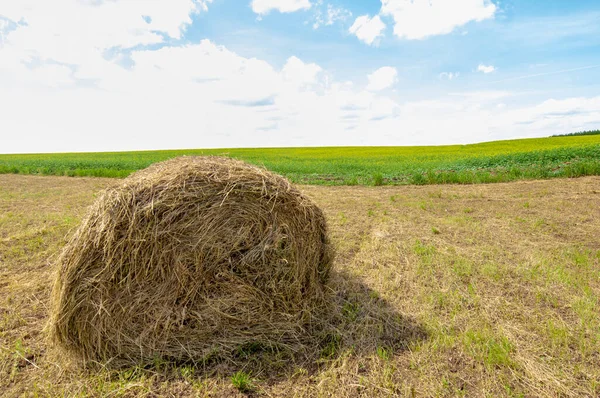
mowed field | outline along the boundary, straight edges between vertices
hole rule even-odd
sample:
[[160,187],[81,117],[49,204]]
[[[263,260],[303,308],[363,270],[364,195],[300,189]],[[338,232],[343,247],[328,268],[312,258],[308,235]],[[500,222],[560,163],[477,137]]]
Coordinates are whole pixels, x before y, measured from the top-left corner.
[[504,182],[525,179],[538,179],[600,175],[600,132],[591,132],[585,135],[499,141],[468,145],[430,146],[424,147],[351,147],[212,149],[128,152],[0,155],[0,173],[10,173],[73,176],[124,177],[155,162],[183,155],[216,155],[232,157],[265,167],[280,174],[297,183],[327,185],[377,185],[436,184],[455,183],[462,184]]
[[600,177],[473,185],[383,186],[300,186],[325,212],[337,254],[329,286],[331,307],[324,321],[329,327],[314,338],[317,344],[300,353],[264,351],[259,348],[240,350],[233,361],[223,362],[214,357],[202,363],[173,365],[160,362],[149,368],[82,370],[54,350],[44,339],[53,262],[68,235],[102,188],[116,182],[112,179],[55,177],[0,174],[0,396],[175,396],[344,396],[600,397]]

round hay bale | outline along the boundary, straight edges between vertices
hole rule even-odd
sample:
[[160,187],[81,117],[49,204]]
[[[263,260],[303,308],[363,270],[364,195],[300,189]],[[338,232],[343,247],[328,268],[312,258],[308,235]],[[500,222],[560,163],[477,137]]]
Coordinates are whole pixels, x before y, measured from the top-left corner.
[[81,224],[60,255],[52,298],[50,329],[54,342],[84,360],[119,365],[148,362],[160,358],[179,361],[198,361],[217,350],[226,356],[236,347],[250,343],[285,345],[298,339],[315,311],[324,305],[324,284],[328,276],[332,258],[324,215],[317,206],[284,178],[268,171],[233,159],[214,157],[181,157],[155,164],[130,176],[117,185],[104,191],[91,207]]

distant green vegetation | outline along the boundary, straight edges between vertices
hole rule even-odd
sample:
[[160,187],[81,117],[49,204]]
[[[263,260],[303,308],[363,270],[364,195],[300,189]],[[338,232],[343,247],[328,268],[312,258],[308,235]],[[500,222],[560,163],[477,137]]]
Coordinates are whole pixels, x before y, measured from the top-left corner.
[[89,153],[0,155],[0,173],[12,173],[77,176],[124,177],[155,162],[182,155],[219,155],[232,157],[265,167],[283,175],[297,183],[335,185],[386,185],[451,183],[464,184],[512,181],[522,179],[541,179],[557,177],[573,177],[589,175],[600,175],[600,135],[582,135],[489,142],[469,145],[394,147],[341,147],[222,149]]
[[557,135],[551,136],[554,137],[558,137],[573,136],[592,135],[598,135],[600,134],[600,130],[592,130],[588,131],[584,131],[566,134]]

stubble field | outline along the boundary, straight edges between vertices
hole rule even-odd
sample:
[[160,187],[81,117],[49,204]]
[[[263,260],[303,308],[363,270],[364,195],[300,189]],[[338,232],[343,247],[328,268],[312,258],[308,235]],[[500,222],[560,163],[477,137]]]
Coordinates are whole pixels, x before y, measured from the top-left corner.
[[82,370],[46,343],[44,328],[51,285],[53,260],[99,190],[116,182],[112,179],[53,177],[0,174],[0,396],[238,396],[461,396],[592,397],[600,395],[600,177],[461,186],[447,185],[368,187],[348,186],[300,186],[325,211],[337,254],[330,283],[331,309],[327,316],[328,331],[314,338],[319,343],[301,353],[264,351],[259,346],[241,350],[231,363],[212,358],[202,363],[173,365],[159,362],[148,368]]

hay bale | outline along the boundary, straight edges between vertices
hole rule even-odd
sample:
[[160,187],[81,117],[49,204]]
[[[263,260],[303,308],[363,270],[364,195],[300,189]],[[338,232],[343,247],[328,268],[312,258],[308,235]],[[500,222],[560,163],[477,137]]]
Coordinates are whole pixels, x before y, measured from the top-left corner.
[[313,312],[324,304],[324,287],[332,259],[324,216],[318,207],[285,179],[264,169],[231,159],[215,157],[181,157],[153,165],[128,177],[117,186],[107,189],[95,202],[60,256],[52,299],[50,330],[53,340],[65,349],[86,361],[109,362],[116,366],[147,362],[159,358],[181,361],[196,361],[217,350],[225,355],[236,347],[251,342],[266,344],[286,344],[299,338],[304,327],[311,322]]

